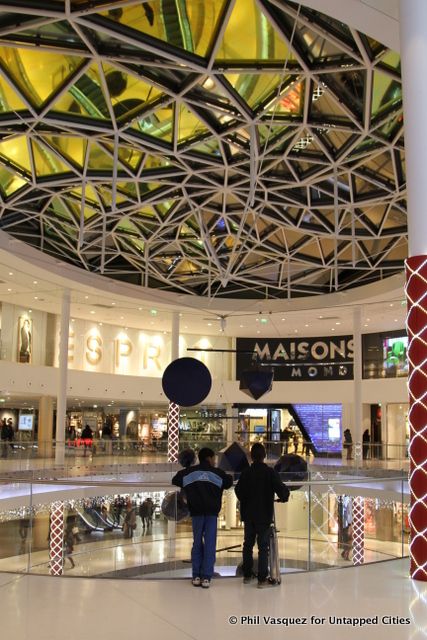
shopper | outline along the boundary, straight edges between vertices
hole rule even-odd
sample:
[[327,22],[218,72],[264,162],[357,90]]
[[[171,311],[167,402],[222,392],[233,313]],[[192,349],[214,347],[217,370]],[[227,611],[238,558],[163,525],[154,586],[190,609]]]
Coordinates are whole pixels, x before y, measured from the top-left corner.
[[191,556],[192,562],[192,585],[209,588],[214,569],[216,551],[217,519],[220,510],[223,490],[231,487],[233,482],[232,476],[215,467],[215,452],[209,448],[202,448],[199,452],[199,465],[191,466],[181,470],[172,478],[172,484],[185,489],[189,511],[192,519],[193,539],[193,544]]
[[79,531],[77,526],[75,518],[69,518],[67,524],[66,529],[64,535],[64,557],[69,559],[72,570],[75,566],[75,562],[72,556],[74,551],[74,544],[80,541],[79,534],[78,536]]
[[350,560],[350,554],[352,547],[352,498],[346,495],[344,495],[342,499],[342,546],[343,550],[341,555],[344,560]]
[[81,440],[83,441],[84,447],[84,456],[86,456],[86,452],[89,447],[89,450],[92,446],[93,442],[93,433],[91,427],[87,424],[86,424],[81,434]]
[[351,461],[352,457],[352,453],[353,445],[352,436],[350,431],[347,427],[344,432],[344,442],[343,444],[345,449],[347,453],[346,459]]
[[130,539],[133,537],[134,530],[136,529],[136,514],[131,502],[129,501],[126,506],[126,511],[124,519],[123,530],[124,537]]
[[370,434],[368,429],[367,429],[363,432],[362,441],[362,456],[365,460],[368,458],[370,446]]
[[143,531],[147,526],[147,530],[150,522],[150,518],[151,504],[148,498],[147,498],[140,504],[139,511],[139,515],[141,519]]
[[263,588],[272,584],[268,581],[268,554],[270,527],[273,518],[274,498],[276,494],[281,502],[286,502],[289,497],[289,490],[282,482],[278,473],[264,462],[266,455],[265,447],[260,443],[255,443],[251,449],[252,465],[243,471],[235,488],[235,492],[240,504],[241,519],[244,523],[243,564],[243,582],[246,584],[251,582],[253,575],[253,549],[256,539],[258,548],[258,587]]

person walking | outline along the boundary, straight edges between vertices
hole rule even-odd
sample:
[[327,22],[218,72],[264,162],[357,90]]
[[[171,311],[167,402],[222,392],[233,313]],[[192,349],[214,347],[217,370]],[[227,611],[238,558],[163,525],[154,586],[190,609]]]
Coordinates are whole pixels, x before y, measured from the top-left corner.
[[252,462],[251,466],[243,471],[235,488],[235,492],[240,504],[241,519],[244,523],[243,566],[243,582],[246,584],[251,582],[253,575],[253,549],[256,539],[258,548],[258,587],[263,588],[271,585],[268,579],[268,556],[270,525],[273,519],[274,498],[276,494],[281,502],[286,502],[289,497],[289,489],[282,482],[278,473],[264,462],[266,455],[265,447],[260,443],[255,443],[251,449],[251,456]]
[[213,450],[206,447],[199,450],[199,464],[180,470],[172,479],[173,484],[185,490],[189,511],[192,519],[193,545],[191,554],[192,566],[192,585],[204,588],[209,588],[214,569],[216,552],[217,520],[220,509],[223,490],[230,488],[234,482],[232,476],[215,467],[215,454]]
[[362,455],[363,459],[367,459],[369,455],[370,441],[370,436],[369,429],[367,429],[363,432],[362,439]]
[[346,459],[351,461],[352,457],[352,453],[353,445],[352,437],[350,429],[347,428],[343,433],[344,437],[344,449],[346,450],[347,454]]

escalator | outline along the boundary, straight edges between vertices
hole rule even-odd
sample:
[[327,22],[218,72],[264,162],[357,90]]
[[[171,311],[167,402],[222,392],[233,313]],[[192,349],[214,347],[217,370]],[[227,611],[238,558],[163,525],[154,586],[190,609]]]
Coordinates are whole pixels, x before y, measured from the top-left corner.
[[76,508],[76,511],[85,529],[90,533],[94,531],[100,532],[111,531],[112,527],[101,522],[100,518],[98,518],[94,509],[90,508]]

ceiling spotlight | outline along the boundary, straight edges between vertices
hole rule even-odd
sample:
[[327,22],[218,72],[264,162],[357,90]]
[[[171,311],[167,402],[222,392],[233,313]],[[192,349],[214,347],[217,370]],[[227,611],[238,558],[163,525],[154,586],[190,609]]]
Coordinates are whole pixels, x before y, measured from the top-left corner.
[[156,309],[152,309],[151,308],[150,313],[152,316],[156,316],[157,315],[157,311]]
[[13,276],[14,275],[13,272],[9,272],[9,276]]

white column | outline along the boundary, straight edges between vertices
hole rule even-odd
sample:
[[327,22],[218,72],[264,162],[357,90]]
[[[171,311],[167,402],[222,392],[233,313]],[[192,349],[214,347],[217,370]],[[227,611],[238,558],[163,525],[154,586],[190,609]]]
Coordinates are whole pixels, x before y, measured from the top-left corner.
[[225,499],[225,529],[229,530],[236,527],[237,522],[236,517],[237,499],[233,488],[232,488],[224,493]]
[[353,455],[357,461],[362,459],[362,451],[361,447],[362,439],[362,353],[361,330],[361,307],[355,307],[353,314],[353,329],[354,351],[354,357],[353,374],[354,378],[353,387]]
[[179,358],[179,345],[180,323],[179,312],[174,312],[172,315],[171,341],[171,362]]
[[408,227],[409,256],[427,255],[426,179],[427,175],[427,120],[425,116],[425,109],[427,102],[427,83],[420,79],[427,77],[427,0],[400,0],[400,45],[402,69],[405,139],[405,156],[407,191],[408,211],[407,219]]
[[59,376],[57,402],[56,435],[55,463],[60,465],[64,464],[65,454],[65,434],[66,414],[67,392],[68,353],[69,332],[70,312],[70,291],[66,289],[63,294],[61,313],[60,335],[59,356]]

